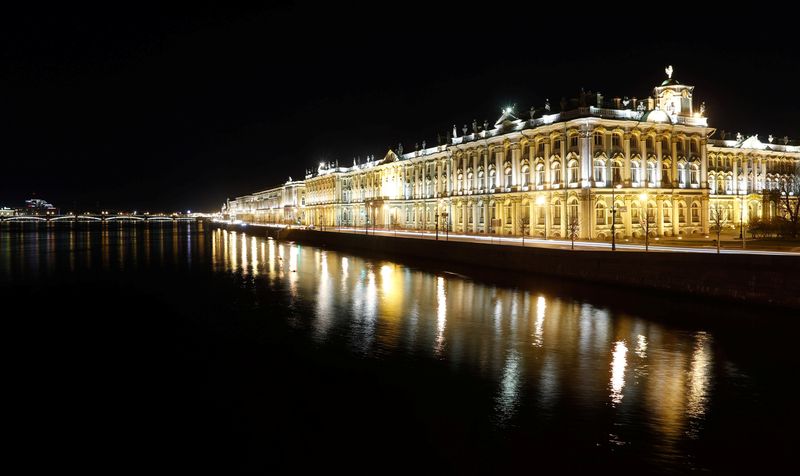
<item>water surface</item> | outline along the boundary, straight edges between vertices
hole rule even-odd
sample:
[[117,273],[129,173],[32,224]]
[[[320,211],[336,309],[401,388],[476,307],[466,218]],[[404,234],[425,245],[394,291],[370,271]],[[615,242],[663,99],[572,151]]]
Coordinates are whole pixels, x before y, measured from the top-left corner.
[[777,467],[789,459],[795,441],[796,405],[788,389],[798,360],[792,346],[796,327],[783,312],[735,307],[634,290],[579,285],[529,276],[360,256],[196,225],[90,225],[30,225],[0,228],[0,291],[7,321],[14,411],[11,426],[19,436],[16,445],[35,465],[70,464],[95,469],[121,468],[236,471],[343,469],[359,472],[425,471],[475,473],[544,469],[674,473],[711,471],[723,474]]

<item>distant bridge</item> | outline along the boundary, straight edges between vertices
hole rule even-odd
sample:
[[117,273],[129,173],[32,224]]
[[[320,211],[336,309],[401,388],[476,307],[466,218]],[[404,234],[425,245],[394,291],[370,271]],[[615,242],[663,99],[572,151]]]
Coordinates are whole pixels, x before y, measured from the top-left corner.
[[0,222],[15,223],[32,223],[49,222],[53,223],[66,222],[77,223],[75,222],[86,223],[122,222],[195,222],[198,218],[180,215],[95,215],[89,214],[75,215],[43,216],[20,216],[4,217],[0,218]]

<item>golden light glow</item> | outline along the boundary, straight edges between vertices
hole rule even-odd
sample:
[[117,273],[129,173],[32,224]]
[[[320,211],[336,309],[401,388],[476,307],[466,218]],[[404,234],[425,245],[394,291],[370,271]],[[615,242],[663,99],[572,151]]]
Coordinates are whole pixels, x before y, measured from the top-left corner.
[[540,348],[543,344],[543,327],[545,315],[546,306],[546,302],[544,296],[539,296],[537,299],[536,314],[536,318],[534,326],[533,345]]
[[687,405],[687,414],[691,417],[700,417],[705,413],[707,402],[707,394],[710,381],[710,372],[712,355],[709,348],[710,336],[704,332],[699,332],[695,337],[694,347],[689,375],[689,389]]
[[627,355],[628,350],[624,341],[616,341],[612,355],[611,374],[610,384],[611,394],[610,394],[613,405],[621,403],[623,396],[623,390],[625,383],[625,370],[627,366]]
[[637,346],[635,352],[640,358],[646,358],[647,342],[647,338],[643,335],[638,335],[637,340]]
[[444,332],[446,324],[447,310],[447,304],[446,295],[443,277],[439,276],[437,279],[437,332],[435,350],[437,354],[442,352],[444,344]]

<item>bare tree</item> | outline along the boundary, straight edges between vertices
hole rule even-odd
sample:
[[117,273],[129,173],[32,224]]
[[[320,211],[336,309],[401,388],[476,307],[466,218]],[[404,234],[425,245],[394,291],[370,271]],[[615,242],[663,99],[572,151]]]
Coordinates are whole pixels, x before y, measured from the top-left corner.
[[574,245],[575,239],[579,236],[580,228],[580,222],[578,217],[576,213],[571,213],[573,214],[569,214],[568,219],[566,225],[566,231],[567,235],[571,240],[571,249],[574,250]]
[[525,236],[529,228],[530,224],[530,219],[528,216],[524,216],[520,219],[520,223],[519,221],[522,237],[522,246],[525,246]]
[[800,232],[800,161],[793,165],[793,170],[779,186],[779,213],[786,224],[788,235],[792,238],[796,238]]
[[718,255],[720,252],[720,237],[722,229],[727,225],[728,221],[727,215],[723,207],[718,204],[714,204],[709,211],[709,222],[712,230],[716,233],[717,237],[716,242]]

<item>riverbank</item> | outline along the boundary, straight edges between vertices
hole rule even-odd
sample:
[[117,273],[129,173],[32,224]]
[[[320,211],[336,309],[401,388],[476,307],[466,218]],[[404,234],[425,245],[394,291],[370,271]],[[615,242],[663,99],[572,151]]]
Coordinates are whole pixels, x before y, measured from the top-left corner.
[[577,250],[457,241],[449,241],[375,235],[364,235],[313,230],[218,224],[229,229],[269,236],[274,238],[334,249],[378,253],[393,257],[445,262],[462,265],[535,274],[636,289],[648,289],[677,294],[800,309],[800,257],[792,256],[629,251],[612,253],[606,250]]

